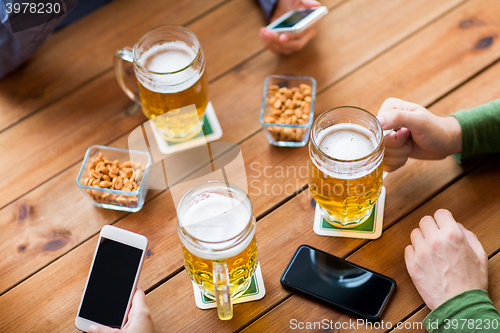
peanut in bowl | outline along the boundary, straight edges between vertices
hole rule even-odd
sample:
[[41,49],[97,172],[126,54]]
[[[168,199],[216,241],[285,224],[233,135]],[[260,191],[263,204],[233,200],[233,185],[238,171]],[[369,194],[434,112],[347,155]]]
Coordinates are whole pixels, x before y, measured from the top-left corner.
[[262,126],[270,144],[282,147],[301,147],[307,144],[313,119],[316,85],[316,81],[312,77],[283,76],[274,75],[266,77],[261,107],[260,120]]
[[148,152],[130,150],[96,145],[90,147],[87,151],[78,175],[76,181],[78,186],[89,200],[96,206],[109,209],[133,212],[139,211],[143,205],[147,191],[146,184],[146,180],[151,162],[151,158]]

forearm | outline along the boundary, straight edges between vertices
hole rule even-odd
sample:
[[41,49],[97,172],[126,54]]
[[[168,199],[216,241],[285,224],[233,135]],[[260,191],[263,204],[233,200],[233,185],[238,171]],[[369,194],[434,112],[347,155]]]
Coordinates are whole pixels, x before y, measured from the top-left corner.
[[452,115],[457,119],[460,124],[462,131],[462,153],[455,155],[460,162],[475,155],[500,153],[500,99],[488,103],[469,110],[461,110]]
[[440,333],[463,332],[471,333],[476,332],[485,332],[496,331],[500,326],[500,317],[498,312],[490,300],[486,291],[481,289],[474,289],[462,293],[446,301],[431,312],[424,320],[424,324],[429,333]]

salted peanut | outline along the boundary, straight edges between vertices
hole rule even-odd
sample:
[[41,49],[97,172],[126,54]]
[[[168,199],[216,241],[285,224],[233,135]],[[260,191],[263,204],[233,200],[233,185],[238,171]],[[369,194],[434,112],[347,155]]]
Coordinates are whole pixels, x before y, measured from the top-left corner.
[[309,118],[309,115],[306,113],[304,113],[301,118],[305,120],[306,122]]
[[127,201],[126,197],[122,196],[118,196],[116,199],[116,202],[121,205],[125,205],[127,202]]
[[97,164],[97,163],[96,161],[92,161],[89,165],[89,170],[90,170],[94,169]]
[[107,175],[103,175],[102,178],[103,180],[107,181],[111,181],[111,178]]
[[283,88],[279,88],[278,91],[280,94],[283,94],[289,89],[285,87],[281,87]]
[[292,125],[293,124],[297,124],[298,120],[298,117],[295,115],[294,114],[291,118]]
[[312,87],[310,85],[304,84],[300,84],[299,87],[301,91],[307,90],[311,90],[312,92]]
[[95,165],[95,170],[97,171],[101,171],[99,170],[103,167],[105,167],[105,166],[104,162],[98,162],[96,166]]
[[133,197],[129,197],[128,200],[128,204],[131,206],[137,206],[138,201],[137,198]]
[[285,122],[285,124],[291,124],[291,118],[287,118]]
[[123,178],[127,178],[128,177],[124,170],[122,169],[120,169],[119,174],[119,176]]
[[93,169],[89,171],[89,175],[94,178],[96,179],[100,179],[101,178],[101,174],[95,170]]
[[105,201],[109,201],[111,194],[109,193],[105,193],[107,192],[101,194],[101,200]]
[[129,179],[127,178],[126,177],[123,181],[124,186],[129,187],[130,183],[131,183]]
[[98,171],[102,173],[103,174],[108,174],[108,168],[106,166],[102,166]]
[[273,109],[271,112],[272,115],[276,116],[280,116],[283,111],[280,109]]
[[141,165],[140,163],[135,163],[134,168],[136,169],[140,169]]
[[288,136],[290,136],[294,135],[294,130],[291,128],[285,128],[284,130],[284,134]]
[[303,111],[301,107],[299,107],[294,110],[294,114],[299,118],[301,118],[303,115]]
[[304,96],[304,95],[299,92],[295,92],[292,98],[294,100],[303,100]]
[[307,122],[303,119],[298,119],[298,124],[303,125],[305,125]]
[[128,168],[132,167],[132,163],[129,159],[129,161],[124,162],[122,166],[124,168]]
[[265,122],[270,123],[275,123],[276,121],[277,120],[273,117],[268,116],[268,117],[265,118]]
[[284,95],[280,95],[280,97],[279,97],[282,103],[284,103],[286,101],[287,97]]
[[131,182],[131,183],[133,187],[132,190],[135,191],[138,189],[138,186],[136,182],[134,181]]
[[300,92],[300,89],[298,87],[295,87],[291,88],[291,90],[293,93],[298,92]]
[[115,189],[120,190],[122,189],[123,185],[123,178],[119,177],[118,177],[113,181],[115,181],[114,185]]
[[296,138],[294,138],[298,141],[302,141],[303,135],[303,130],[305,129],[302,129],[298,128],[297,130],[296,128]]
[[111,172],[109,172],[108,175],[111,179],[115,179],[118,175],[119,174],[115,174]]
[[285,97],[288,99],[290,99],[292,97],[293,93],[290,89],[287,89],[284,93]]
[[133,173],[133,169],[131,168],[126,168],[124,169],[123,169],[125,173],[127,178],[130,178],[131,177]]
[[290,106],[292,102],[292,101],[291,99],[287,99],[284,104],[285,108],[290,108]]
[[130,191],[132,190],[127,187],[123,186],[121,190],[123,191],[130,192],[132,192]]
[[99,187],[104,188],[109,188],[112,184],[112,182],[104,180],[99,183]]
[[270,85],[268,89],[274,93],[279,90],[279,86],[277,85]]
[[288,109],[283,113],[287,116],[292,116],[294,114],[294,110]]
[[119,168],[113,166],[113,167],[110,168],[109,172],[110,172],[114,174],[118,174],[119,172]]
[[274,108],[277,109],[281,107],[282,101],[279,99],[277,99],[273,105]]
[[112,162],[106,158],[103,159],[104,164],[109,164]]
[[306,96],[304,99],[305,102],[311,103],[312,101],[312,100],[311,96]]
[[99,152],[98,157],[98,161],[103,161],[103,156],[102,152]]

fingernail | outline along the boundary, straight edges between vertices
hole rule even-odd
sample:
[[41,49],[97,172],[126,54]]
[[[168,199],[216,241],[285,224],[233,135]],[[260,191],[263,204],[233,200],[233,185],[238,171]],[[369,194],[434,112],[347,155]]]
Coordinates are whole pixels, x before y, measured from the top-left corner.
[[382,127],[382,129],[385,125],[385,118],[382,116],[377,116],[377,118],[379,121]]

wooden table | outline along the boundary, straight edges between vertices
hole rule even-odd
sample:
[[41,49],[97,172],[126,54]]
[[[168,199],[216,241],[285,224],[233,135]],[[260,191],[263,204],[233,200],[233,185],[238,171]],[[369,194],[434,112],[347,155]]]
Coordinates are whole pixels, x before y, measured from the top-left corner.
[[[140,279],[158,332],[289,331],[291,318],[301,322],[350,320],[350,316],[282,288],[278,279],[298,245],[308,244],[395,278],[398,288],[382,317],[385,322],[420,322],[429,311],[410,280],[402,257],[412,229],[416,227],[421,217],[443,207],[452,211],[456,219],[477,234],[490,258],[490,295],[498,308],[500,301],[500,186],[499,157],[491,156],[461,166],[451,157],[438,161],[409,161],[406,166],[384,179],[387,192],[383,236],[375,241],[317,236],[312,230],[313,209],[304,175],[285,177],[274,172],[281,168],[306,166],[308,148],[277,148],[269,145],[258,121],[264,77],[271,74],[312,75],[318,82],[315,116],[336,105],[355,105],[376,112],[385,98],[393,96],[419,103],[440,116],[500,98],[500,2],[496,0],[322,0],[331,12],[319,23],[318,34],[305,50],[288,57],[280,57],[263,48],[257,34],[265,19],[254,0],[151,0],[147,1],[117,0],[52,36],[29,62],[0,82],[0,332],[75,332],[74,320],[100,228],[108,223],[148,236],[150,243]],[[254,187],[249,188],[257,220],[257,237],[266,295],[261,301],[235,305],[232,321],[219,321],[215,310],[199,310],[194,303],[191,282],[184,269],[173,204],[169,191],[150,191],[142,211],[133,214],[96,208],[87,200],[74,183],[86,149],[95,144],[126,148],[128,133],[146,120],[119,88],[111,68],[114,49],[132,44],[147,29],[167,23],[185,25],[197,34],[206,55],[211,98],[224,132],[221,141],[239,144],[243,154],[248,179],[258,188],[278,184],[289,191],[259,196]],[[423,332],[420,327],[407,332]],[[261,172],[269,165],[267,176]]]

